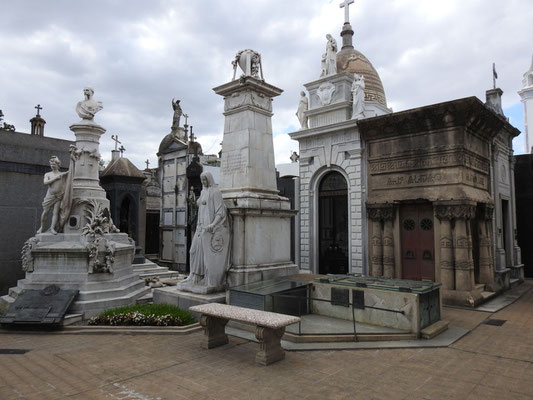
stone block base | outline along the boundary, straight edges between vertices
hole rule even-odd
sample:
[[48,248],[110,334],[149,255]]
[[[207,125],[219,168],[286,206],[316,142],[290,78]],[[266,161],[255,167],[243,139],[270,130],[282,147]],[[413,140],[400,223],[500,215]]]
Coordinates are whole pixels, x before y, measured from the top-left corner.
[[500,271],[495,271],[495,280],[494,278],[495,283],[499,286],[501,290],[507,290],[510,288],[511,270],[508,268],[506,268]]
[[228,286],[232,287],[255,282],[272,279],[289,275],[298,274],[299,270],[297,265],[292,263],[283,263],[281,264],[246,265],[234,266],[228,271]]
[[[196,305],[212,303],[220,303],[225,304],[226,300],[226,293],[222,292],[209,294],[199,294],[181,291],[174,287],[163,287],[153,289],[153,303],[158,304],[168,304],[176,306],[183,310],[187,310],[191,307]],[[193,313],[194,316],[198,319],[201,315]]]
[[510,270],[511,279],[515,280],[516,279],[520,282],[524,282],[524,265],[522,264],[516,264],[518,265],[514,265],[509,268]]
[[483,302],[484,298],[481,294],[481,290],[475,289],[477,290],[467,291],[450,290],[442,289],[442,299],[444,305],[448,305],[474,308]]

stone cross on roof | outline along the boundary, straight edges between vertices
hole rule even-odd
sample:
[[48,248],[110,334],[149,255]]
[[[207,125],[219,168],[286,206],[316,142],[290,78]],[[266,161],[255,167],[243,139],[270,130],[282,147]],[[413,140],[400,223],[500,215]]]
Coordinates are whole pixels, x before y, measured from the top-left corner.
[[126,150],[122,144],[121,147],[117,150],[119,150],[121,154],[121,158],[123,156],[123,152],[127,151]]
[[39,105],[41,104],[39,104],[33,108],[37,109],[37,116],[40,116],[40,110],[44,109]]
[[122,144],[118,139],[118,135],[113,135],[112,134],[111,139],[115,141],[115,151],[119,150],[118,149],[117,146],[119,145],[117,144]]
[[149,169],[149,165],[150,163],[148,158],[145,162],[146,164],[146,169]]
[[354,0],[344,0],[343,3],[340,4],[340,8],[344,8],[345,14],[345,23],[349,23],[349,5],[354,3]]

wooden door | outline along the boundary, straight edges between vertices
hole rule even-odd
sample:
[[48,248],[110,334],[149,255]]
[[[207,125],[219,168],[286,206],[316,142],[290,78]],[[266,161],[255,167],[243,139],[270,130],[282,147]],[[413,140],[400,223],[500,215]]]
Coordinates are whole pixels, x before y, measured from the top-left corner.
[[431,204],[406,204],[401,206],[400,213],[401,246],[402,254],[402,278],[413,280],[435,280],[434,243],[434,234],[433,209]]

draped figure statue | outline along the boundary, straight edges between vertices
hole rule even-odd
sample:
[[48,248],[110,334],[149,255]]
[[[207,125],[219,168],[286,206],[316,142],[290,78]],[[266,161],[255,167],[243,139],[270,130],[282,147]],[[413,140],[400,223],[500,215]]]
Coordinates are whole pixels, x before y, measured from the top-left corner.
[[203,172],[200,176],[203,188],[199,198],[197,199],[198,209],[196,230],[192,242],[190,252],[190,276],[178,285],[178,289],[196,293],[211,293],[225,290],[226,273],[230,265],[230,248],[231,238],[229,226],[229,220],[226,208],[220,192],[216,187],[213,177],[210,172]]

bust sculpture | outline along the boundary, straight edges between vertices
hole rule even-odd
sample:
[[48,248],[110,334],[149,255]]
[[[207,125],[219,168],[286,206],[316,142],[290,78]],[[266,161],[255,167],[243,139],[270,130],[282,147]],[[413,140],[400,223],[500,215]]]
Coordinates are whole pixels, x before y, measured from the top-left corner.
[[301,129],[307,129],[308,127],[308,118],[305,114],[305,111],[309,110],[308,109],[308,103],[309,101],[304,91],[303,91],[299,94],[301,95],[296,115],[298,118],[301,125]]
[[200,176],[203,188],[197,202],[198,206],[196,230],[192,242],[190,250],[190,276],[176,287],[180,290],[197,293],[210,293],[222,291],[225,287],[226,273],[229,268],[230,240],[229,222],[225,205],[220,192],[216,187],[213,177],[210,172],[203,172]]
[[94,117],[97,112],[103,109],[102,102],[93,100],[94,90],[90,87],[85,87],[83,91],[85,99],[77,103],[76,107],[76,111],[79,116],[84,120],[88,120],[93,121]]

